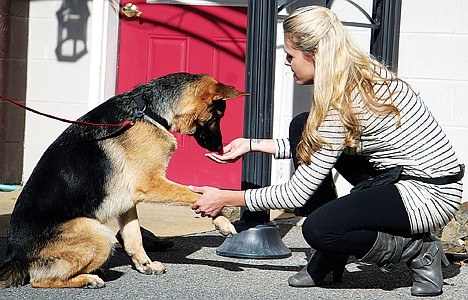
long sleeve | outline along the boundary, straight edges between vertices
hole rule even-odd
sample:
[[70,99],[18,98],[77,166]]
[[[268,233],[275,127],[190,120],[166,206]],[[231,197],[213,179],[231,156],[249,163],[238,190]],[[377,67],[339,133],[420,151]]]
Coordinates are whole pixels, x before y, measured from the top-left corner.
[[[301,164],[288,182],[263,188],[247,190],[245,194],[245,199],[248,210],[257,211],[269,209],[290,208],[302,207],[313,194],[324,179],[331,171],[336,161],[341,154],[344,148],[345,129],[339,118],[338,114],[335,110],[331,110],[318,130],[320,135],[328,143],[323,147],[312,155],[312,163],[309,165]],[[286,157],[285,153],[289,151],[289,142],[286,148],[282,147],[284,140],[277,140],[277,154],[274,156],[278,158]]]
[[276,148],[276,152],[274,156],[275,159],[288,159],[292,157],[291,148],[289,141],[289,139],[285,138],[281,139],[275,139]]

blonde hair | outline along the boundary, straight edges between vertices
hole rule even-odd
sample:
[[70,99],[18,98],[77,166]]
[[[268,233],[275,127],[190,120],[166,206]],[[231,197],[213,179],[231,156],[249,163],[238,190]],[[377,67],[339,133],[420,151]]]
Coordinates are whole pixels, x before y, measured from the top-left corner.
[[[322,123],[331,108],[336,109],[346,129],[345,144],[352,147],[357,147],[360,138],[361,126],[356,112],[352,110],[353,93],[359,93],[366,107],[371,111],[382,115],[391,113],[395,113],[399,117],[399,111],[394,105],[378,102],[373,87],[375,82],[383,82],[389,91],[390,82],[397,79],[393,75],[391,79],[382,77],[377,72],[378,68],[385,68],[385,66],[360,50],[350,38],[347,32],[334,12],[326,8],[318,6],[309,6],[295,10],[283,23],[285,38],[291,43],[293,48],[302,52],[305,58],[313,58],[315,62],[314,91],[312,102],[312,108],[302,135],[301,141],[297,147],[297,157],[300,162],[310,164],[312,154],[328,143],[318,135],[317,130]],[[386,99],[392,98],[392,94],[388,94]]]

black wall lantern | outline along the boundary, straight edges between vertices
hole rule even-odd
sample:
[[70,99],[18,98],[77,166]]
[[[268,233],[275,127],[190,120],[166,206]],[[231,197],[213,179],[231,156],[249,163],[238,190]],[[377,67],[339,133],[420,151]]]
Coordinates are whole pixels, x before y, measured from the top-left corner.
[[87,1],[79,0],[64,0],[60,9],[56,14],[58,21],[58,33],[57,46],[55,51],[59,61],[68,61],[73,62],[78,60],[87,53],[87,24],[90,14]]

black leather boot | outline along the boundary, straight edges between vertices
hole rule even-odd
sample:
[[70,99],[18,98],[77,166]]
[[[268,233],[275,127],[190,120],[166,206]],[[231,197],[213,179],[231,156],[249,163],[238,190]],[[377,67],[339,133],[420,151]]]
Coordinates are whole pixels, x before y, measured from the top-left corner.
[[302,270],[288,279],[288,285],[295,287],[313,287],[322,285],[325,277],[331,272],[333,273],[333,282],[341,282],[345,267],[349,256],[332,254],[316,251],[307,264]]

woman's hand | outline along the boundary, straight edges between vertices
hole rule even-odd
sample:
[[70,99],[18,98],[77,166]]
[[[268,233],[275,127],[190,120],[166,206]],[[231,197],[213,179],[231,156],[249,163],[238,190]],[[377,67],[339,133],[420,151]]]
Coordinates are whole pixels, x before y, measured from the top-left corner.
[[197,214],[201,214],[202,217],[210,217],[212,218],[217,216],[221,211],[224,206],[222,194],[223,194],[223,191],[217,188],[211,187],[201,187],[189,186],[189,189],[193,192],[202,194],[202,197],[197,200],[192,206],[192,208]]
[[200,198],[192,205],[192,209],[195,210],[195,213],[199,214],[203,217],[209,217],[213,218],[217,216],[225,206],[245,206],[244,195],[244,191],[240,191],[222,190],[217,188],[204,186],[203,187],[189,186],[189,189],[193,192],[202,194],[201,198]]
[[223,148],[223,154],[215,153],[208,153],[204,155],[209,158],[218,163],[231,163],[235,162],[245,154],[250,151],[250,139],[242,138],[237,138]]

